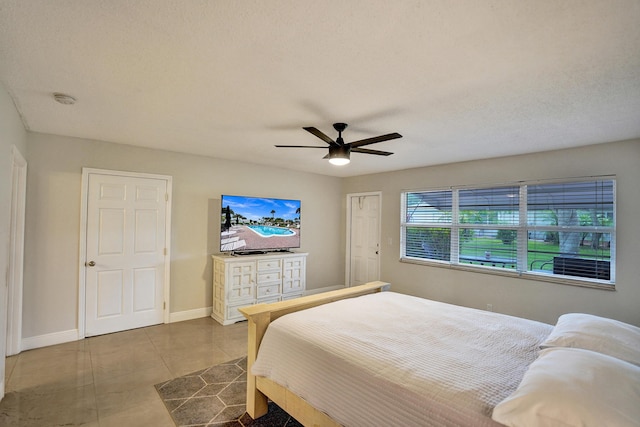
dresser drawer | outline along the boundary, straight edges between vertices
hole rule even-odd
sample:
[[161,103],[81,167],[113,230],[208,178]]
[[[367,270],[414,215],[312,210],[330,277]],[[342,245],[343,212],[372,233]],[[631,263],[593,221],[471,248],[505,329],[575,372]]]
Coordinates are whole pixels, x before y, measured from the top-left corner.
[[280,282],[282,279],[282,275],[281,271],[269,271],[271,272],[267,272],[259,273],[257,276],[257,285],[266,284],[270,282]]
[[253,302],[249,302],[251,303],[246,303],[238,305],[233,305],[227,306],[226,317],[227,320],[232,321],[238,321],[245,320],[245,318],[243,314],[238,310],[239,308],[248,306],[253,305]]
[[256,304],[260,304],[262,303],[267,304],[281,301],[281,299],[278,295],[277,297],[269,297],[262,299],[257,300]]
[[282,268],[282,259],[269,259],[265,260],[261,260],[257,261],[257,269],[260,273],[260,271],[275,270],[281,270]]
[[277,283],[276,284],[265,286],[258,286],[257,289],[257,299],[274,296],[279,296],[280,294],[280,285],[281,284]]
[[282,301],[289,300],[301,297],[304,295],[301,293],[295,293],[293,294],[286,294],[282,295],[281,299]]

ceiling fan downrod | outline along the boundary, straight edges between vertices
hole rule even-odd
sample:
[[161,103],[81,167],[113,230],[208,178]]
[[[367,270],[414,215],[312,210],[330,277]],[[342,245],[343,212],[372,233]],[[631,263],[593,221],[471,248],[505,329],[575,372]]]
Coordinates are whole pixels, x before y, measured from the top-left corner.
[[338,132],[338,137],[336,141],[339,145],[344,146],[344,141],[341,135],[342,132],[347,128],[348,124],[344,123],[334,123],[333,125],[334,129]]

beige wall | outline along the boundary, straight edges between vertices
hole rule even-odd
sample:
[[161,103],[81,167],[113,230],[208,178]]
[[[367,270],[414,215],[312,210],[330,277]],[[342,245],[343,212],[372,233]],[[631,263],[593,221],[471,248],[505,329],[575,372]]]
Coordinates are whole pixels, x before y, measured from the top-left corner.
[[[5,154],[0,156],[2,180],[0,184],[0,239],[7,241],[9,183],[7,167],[11,144],[16,144],[28,160],[27,219],[23,338],[43,336],[77,329],[79,236],[81,177],[82,167],[153,173],[173,176],[171,272],[171,309],[173,313],[209,307],[211,303],[211,265],[208,255],[217,249],[218,224],[212,218],[217,215],[220,193],[241,194],[301,199],[303,228],[302,251],[310,252],[307,275],[309,290],[344,284],[345,194],[382,190],[382,279],[391,282],[395,290],[425,297],[483,309],[489,302],[496,311],[552,323],[563,312],[581,311],[608,316],[640,325],[640,230],[634,218],[640,210],[640,167],[640,140],[605,144],[576,149],[423,168],[342,179],[302,173],[249,164],[67,137],[25,132],[9,96],[0,90],[0,148]],[[399,263],[400,190],[468,184],[488,184],[524,180],[571,177],[601,174],[617,174],[618,220],[618,239],[617,290],[612,292],[419,265]],[[0,246],[0,273],[6,270],[6,247]],[[3,326],[0,330],[0,345],[4,346]]]
[[204,308],[212,306],[211,263],[209,255],[218,250],[220,194],[230,194],[302,199],[302,251],[309,252],[307,271],[307,289],[344,285],[344,259],[337,249],[341,243],[340,224],[341,220],[341,179],[250,164],[88,140],[29,132],[27,159],[29,163],[27,197],[27,218],[23,337],[27,338],[77,329],[79,240],[82,167],[171,175],[173,179],[171,267],[171,313]]
[[[492,303],[494,311],[554,323],[559,315],[566,312],[586,312],[615,318],[640,326],[640,227],[637,222],[640,211],[640,140],[630,141],[595,145],[582,148],[421,168],[344,179],[344,194],[382,190],[382,250],[381,269],[382,279],[391,282],[392,289],[419,296],[482,309]],[[574,177],[617,174],[617,283],[615,292],[564,285],[399,262],[400,208],[400,194],[402,190],[441,187],[470,184],[491,184],[527,180]]]
[[[7,280],[9,235],[12,171],[11,163],[12,157],[12,147],[15,146],[22,155],[26,156],[26,132],[11,98],[1,83],[0,86],[0,355],[4,355],[6,351],[6,298]],[[4,386],[5,372],[5,364],[0,362],[0,385]],[[2,394],[3,388],[0,392],[0,398]]]

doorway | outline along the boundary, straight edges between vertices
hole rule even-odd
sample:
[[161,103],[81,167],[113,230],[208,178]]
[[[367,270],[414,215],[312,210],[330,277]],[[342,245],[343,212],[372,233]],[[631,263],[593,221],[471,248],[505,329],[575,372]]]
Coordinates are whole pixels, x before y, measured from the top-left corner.
[[7,308],[6,312],[7,320],[6,357],[21,353],[22,326],[23,273],[26,193],[27,163],[17,148],[12,146],[12,169],[10,219],[8,260],[7,293],[6,298]]
[[81,243],[79,309],[79,336],[84,337],[98,335],[168,322],[171,197],[172,178],[168,176],[84,168],[82,182]]
[[355,286],[380,279],[380,261],[381,192],[371,192],[369,193],[357,193],[347,195],[347,251],[346,274],[346,283],[348,287]]

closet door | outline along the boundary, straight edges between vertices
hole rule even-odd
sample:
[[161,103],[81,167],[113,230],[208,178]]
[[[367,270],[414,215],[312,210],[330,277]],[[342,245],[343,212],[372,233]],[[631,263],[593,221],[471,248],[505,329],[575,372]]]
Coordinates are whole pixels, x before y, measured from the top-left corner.
[[349,195],[349,242],[348,252],[349,256],[348,263],[348,286],[357,286],[372,281],[379,280],[380,276],[379,256],[380,246],[380,204],[381,196],[377,194],[367,194],[359,195]]
[[166,254],[166,226],[168,203],[167,180],[161,179],[95,174],[88,176],[86,247],[86,295],[85,336],[92,336],[162,323],[164,318],[164,290]]

